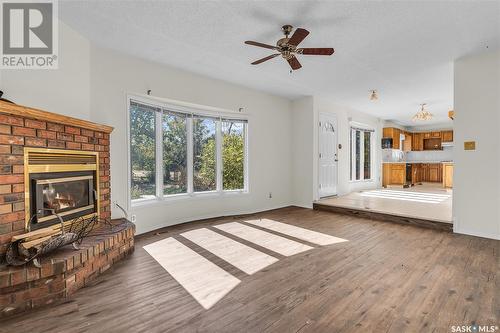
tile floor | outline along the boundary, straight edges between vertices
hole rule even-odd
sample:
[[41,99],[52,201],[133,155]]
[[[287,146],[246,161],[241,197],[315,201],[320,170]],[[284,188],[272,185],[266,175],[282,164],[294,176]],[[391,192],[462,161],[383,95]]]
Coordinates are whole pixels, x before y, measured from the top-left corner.
[[373,190],[354,192],[343,196],[327,198],[319,200],[320,203],[334,206],[366,210],[374,212],[441,222],[452,223],[452,190],[443,188],[440,184],[426,183],[405,189],[400,186],[396,187],[391,187]]

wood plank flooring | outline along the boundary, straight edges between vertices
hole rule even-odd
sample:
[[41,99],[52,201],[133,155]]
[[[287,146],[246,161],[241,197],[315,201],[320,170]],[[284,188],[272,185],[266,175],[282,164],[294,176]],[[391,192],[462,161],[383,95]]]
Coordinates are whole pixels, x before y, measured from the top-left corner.
[[[321,211],[292,207],[242,217],[226,218],[199,221],[167,228],[137,238],[135,254],[113,267],[92,286],[78,291],[70,302],[32,312],[0,323],[0,332],[263,332],[451,332],[451,325],[500,325],[500,241],[461,235],[411,226],[376,221]],[[168,237],[173,237],[239,279],[241,283],[210,309],[205,310],[141,247]],[[313,247],[314,249],[286,257],[214,228],[213,225],[234,221],[242,223],[255,218],[267,218],[342,238],[349,241],[320,247],[288,236],[280,235]],[[207,227],[280,260],[252,275],[248,275],[180,235],[185,231]]]

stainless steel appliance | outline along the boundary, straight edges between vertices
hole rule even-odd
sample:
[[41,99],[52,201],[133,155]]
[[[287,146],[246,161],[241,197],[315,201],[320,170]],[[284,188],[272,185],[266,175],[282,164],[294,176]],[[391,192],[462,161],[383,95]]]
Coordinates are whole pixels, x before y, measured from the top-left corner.
[[382,138],[382,149],[392,149],[393,147],[393,139],[391,138]]

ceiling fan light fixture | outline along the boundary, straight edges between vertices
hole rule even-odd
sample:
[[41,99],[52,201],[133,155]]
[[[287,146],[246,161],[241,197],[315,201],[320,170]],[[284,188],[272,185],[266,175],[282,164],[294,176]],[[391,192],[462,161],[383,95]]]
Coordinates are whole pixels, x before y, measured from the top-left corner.
[[255,61],[250,64],[257,65],[273,58],[279,55],[288,62],[292,70],[296,70],[302,67],[296,55],[318,55],[329,56],[334,53],[334,48],[299,48],[298,45],[307,37],[309,33],[306,29],[300,28],[295,29],[291,35],[293,28],[291,25],[284,25],[281,30],[285,36],[277,41],[276,46],[253,41],[245,41],[245,44],[274,50],[274,51],[280,52]]
[[413,116],[412,121],[416,122],[419,121],[428,121],[432,119],[434,115],[426,110],[425,109],[426,103],[422,103],[421,105],[421,109]]
[[370,90],[371,94],[370,95],[370,99],[371,101],[375,101],[378,100],[378,95],[377,90]]

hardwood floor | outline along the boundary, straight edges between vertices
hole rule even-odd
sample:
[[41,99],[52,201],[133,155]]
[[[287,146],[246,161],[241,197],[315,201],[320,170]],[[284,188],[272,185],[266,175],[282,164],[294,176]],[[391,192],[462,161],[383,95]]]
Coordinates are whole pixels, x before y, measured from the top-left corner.
[[[151,233],[137,238],[135,253],[102,276],[95,285],[78,291],[72,301],[13,318],[0,324],[0,332],[266,332],[451,332],[451,325],[500,325],[500,241],[455,234],[411,226],[362,219],[357,217],[292,207],[238,218],[225,218],[202,221],[166,228],[158,234]],[[227,233],[219,232],[280,260],[252,275],[246,274],[178,234],[188,230],[206,227],[231,221],[241,222],[258,217],[267,218],[343,238],[349,241],[325,246],[320,246],[289,237],[315,249],[287,257],[275,253]],[[240,284],[211,308],[206,311],[141,247],[167,237],[173,237],[241,280]]]

